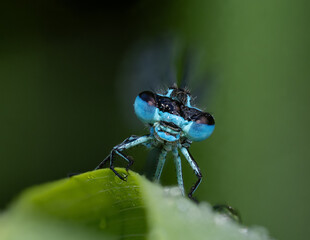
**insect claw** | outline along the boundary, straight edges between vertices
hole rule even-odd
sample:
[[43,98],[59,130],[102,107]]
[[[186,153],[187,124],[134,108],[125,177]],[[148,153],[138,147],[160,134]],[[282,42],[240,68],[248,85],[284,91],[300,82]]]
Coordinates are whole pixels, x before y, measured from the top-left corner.
[[122,180],[125,181],[127,181],[127,176],[125,177],[121,176],[114,168],[114,166],[110,166],[110,168],[114,173],[114,174]]
[[128,175],[124,174],[126,175],[122,176],[120,174],[116,174],[120,179],[126,182],[127,182],[127,179]]
[[120,179],[126,182],[127,182],[127,177],[120,177]]
[[116,173],[114,174],[122,180],[125,181],[127,181],[127,176],[124,177],[120,175],[117,173],[116,175]]
[[190,199],[197,204],[200,202],[195,198],[191,195],[193,194],[188,194],[189,199]]

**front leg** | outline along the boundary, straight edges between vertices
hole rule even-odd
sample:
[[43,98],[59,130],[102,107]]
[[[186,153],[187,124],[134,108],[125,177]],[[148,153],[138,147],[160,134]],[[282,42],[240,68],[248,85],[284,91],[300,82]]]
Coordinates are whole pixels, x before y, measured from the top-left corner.
[[180,189],[183,196],[185,195],[184,186],[183,180],[182,171],[181,159],[179,155],[177,147],[176,149],[175,147],[172,151],[174,159],[176,169],[178,185]]
[[110,160],[110,168],[120,179],[125,180],[125,178],[120,175],[114,168],[114,164],[115,154],[116,154],[128,162],[126,169],[128,172],[129,167],[133,164],[133,159],[122,153],[122,151],[141,144],[144,144],[150,141],[153,138],[149,135],[138,137],[140,136],[132,136],[126,139],[120,144],[114,147],[113,148],[110,153],[95,169],[95,170],[103,168],[107,161]]
[[153,180],[158,183],[160,179],[163,168],[165,163],[167,152],[163,147],[161,150],[161,152],[159,156],[157,168],[154,176]]
[[197,176],[198,180],[196,182],[192,187],[188,195],[188,197],[192,199],[192,196],[195,191],[198,187],[202,179],[202,175],[199,168],[197,164],[191,155],[187,148],[183,147],[182,146],[181,151],[182,153],[186,159],[187,160],[194,171],[196,176]]

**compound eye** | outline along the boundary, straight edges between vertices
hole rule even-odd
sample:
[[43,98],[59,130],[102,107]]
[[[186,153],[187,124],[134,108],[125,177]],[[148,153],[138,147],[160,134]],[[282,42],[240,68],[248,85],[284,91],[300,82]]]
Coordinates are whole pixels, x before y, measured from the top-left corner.
[[189,128],[187,129],[186,133],[188,138],[192,141],[200,141],[204,140],[210,136],[213,132],[215,124],[214,118],[213,118],[211,114],[207,113],[203,113],[193,118]]
[[208,113],[205,113],[199,116],[195,119],[195,123],[200,124],[214,125],[215,123],[214,119],[212,115]]
[[139,95],[140,98],[150,106],[154,106],[156,105],[155,94],[153,92],[147,91],[143,91],[145,92],[141,92]]
[[137,116],[142,122],[147,123],[153,123],[154,121],[154,117],[156,109],[156,95],[152,92],[148,91],[144,91],[137,96],[134,105],[134,109]]

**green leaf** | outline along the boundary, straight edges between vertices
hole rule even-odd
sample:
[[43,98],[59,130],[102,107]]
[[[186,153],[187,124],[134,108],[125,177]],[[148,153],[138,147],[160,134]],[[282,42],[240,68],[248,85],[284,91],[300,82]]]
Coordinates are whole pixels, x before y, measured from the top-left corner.
[[[15,240],[19,239],[28,240],[45,239],[69,240],[90,239],[163,239],[236,239],[240,240],[245,239],[270,239],[264,228],[247,228],[238,224],[225,216],[214,212],[208,203],[196,204],[190,200],[181,196],[178,188],[164,188],[147,180],[142,176],[130,171],[126,182],[121,180],[109,169],[104,169],[85,173],[69,178],[31,188],[25,191],[0,217],[0,240]],[[116,169],[122,174],[126,174],[125,169]]]

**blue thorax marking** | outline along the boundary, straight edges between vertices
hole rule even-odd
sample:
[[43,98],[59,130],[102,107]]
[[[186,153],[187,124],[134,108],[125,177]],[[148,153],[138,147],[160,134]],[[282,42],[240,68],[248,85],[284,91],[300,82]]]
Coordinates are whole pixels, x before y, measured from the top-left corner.
[[191,108],[192,107],[191,104],[191,98],[189,95],[187,98],[187,104],[186,102],[187,107]]
[[162,96],[170,97],[170,96],[174,89],[168,89],[168,91],[166,95],[164,95]]

